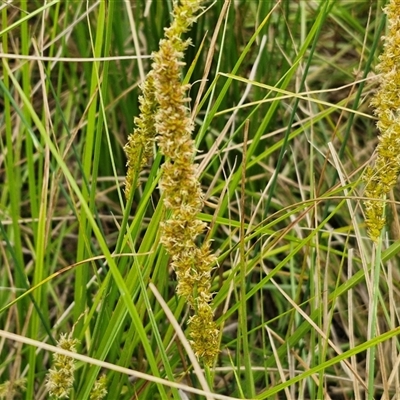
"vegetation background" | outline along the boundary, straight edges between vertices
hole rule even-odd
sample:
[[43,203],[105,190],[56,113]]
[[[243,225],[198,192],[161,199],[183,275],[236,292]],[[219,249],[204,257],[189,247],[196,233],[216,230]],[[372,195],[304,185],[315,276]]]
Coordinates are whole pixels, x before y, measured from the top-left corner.
[[155,148],[154,160],[141,173],[132,208],[127,208],[123,192],[126,160],[123,149],[138,112],[139,85],[151,67],[150,52],[155,51],[171,18],[172,2],[139,0],[41,1],[0,1],[0,77],[0,378],[2,398],[49,399],[45,384],[56,342],[63,333],[78,339],[75,377],[70,399],[88,399],[98,376],[106,375],[108,399],[381,399],[400,398],[399,363],[399,227],[395,192],[388,203],[389,225],[382,246],[375,247],[366,235],[362,207],[362,173],[373,154],[378,138],[369,103],[377,87],[375,68],[385,30],[384,1],[293,1],[211,1],[188,35],[191,39],[182,78],[191,83],[190,98],[195,121],[198,171],[207,203],[200,217],[207,222],[218,261],[213,276],[215,318],[221,330],[219,357],[210,369],[195,360],[185,334],[188,311],[184,300],[175,295],[176,282],[167,254],[159,243],[159,226],[167,216],[158,187],[159,169],[163,160]]

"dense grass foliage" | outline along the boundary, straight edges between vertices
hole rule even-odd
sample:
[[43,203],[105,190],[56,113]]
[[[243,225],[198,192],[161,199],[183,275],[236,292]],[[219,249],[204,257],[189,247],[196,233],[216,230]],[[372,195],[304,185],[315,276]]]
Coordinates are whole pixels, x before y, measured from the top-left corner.
[[376,121],[369,104],[378,84],[375,69],[386,25],[382,1],[268,1],[211,1],[186,36],[193,42],[186,52],[182,80],[192,85],[188,94],[195,130],[197,172],[205,197],[205,206],[199,216],[209,226],[201,241],[210,239],[217,258],[212,275],[213,308],[220,333],[220,353],[211,367],[205,366],[193,354],[186,330],[191,313],[185,300],[176,294],[176,278],[167,253],[160,243],[160,224],[169,217],[159,185],[161,166],[165,160],[155,145],[153,157],[137,177],[140,183],[128,202],[123,195],[127,161],[123,149],[139,111],[140,86],[151,67],[151,57],[171,20],[172,1],[119,0],[63,1],[22,0],[18,2],[0,1],[0,338],[0,395],[9,399],[48,399],[47,375],[61,357],[53,357],[58,342],[71,341],[64,356],[74,356],[71,400],[101,398],[97,380],[108,389],[106,399],[347,399],[400,398],[399,364],[399,263],[400,229],[397,212],[397,188],[388,198],[387,229],[377,246],[367,237],[363,208],[363,171],[372,158],[377,141]]

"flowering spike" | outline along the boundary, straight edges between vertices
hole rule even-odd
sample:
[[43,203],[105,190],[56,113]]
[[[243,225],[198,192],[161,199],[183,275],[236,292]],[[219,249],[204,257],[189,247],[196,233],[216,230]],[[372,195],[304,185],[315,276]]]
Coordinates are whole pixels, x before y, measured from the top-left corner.
[[140,108],[141,114],[134,120],[136,127],[132,134],[128,136],[128,141],[124,148],[127,158],[127,173],[125,183],[125,195],[128,200],[132,189],[137,189],[132,187],[135,177],[149,160],[152,155],[154,138],[156,134],[155,127],[155,115],[157,108],[154,92],[154,83],[152,71],[150,72],[145,81],[141,87],[143,95],[139,97]]
[[[197,218],[204,204],[203,195],[196,174],[194,159],[196,151],[192,135],[194,128],[187,103],[191,100],[187,98],[188,85],[183,85],[181,79],[184,52],[191,42],[180,37],[189,30],[196,18],[196,13],[202,9],[202,0],[182,0],[174,2],[171,26],[165,29],[165,38],[160,41],[158,51],[153,54],[152,70],[148,75],[142,89],[144,94],[140,99],[141,116],[134,120],[137,127],[125,147],[128,158],[128,169],[125,192],[128,197],[135,174],[134,166],[142,166],[150,156],[146,149],[150,149],[155,139],[166,161],[162,167],[163,174],[160,183],[164,199],[164,204],[171,212],[171,218],[162,224],[161,242],[171,256],[172,264],[178,279],[177,293],[185,297],[195,314],[189,321],[193,347],[197,356],[203,358],[206,364],[211,364],[219,351],[218,341],[219,333],[213,320],[213,312],[210,304],[212,297],[210,292],[212,267],[216,261],[216,257],[210,251],[208,242],[199,247],[196,243],[200,234],[204,233],[206,224]],[[140,152],[144,151],[141,159]]]
[[376,149],[377,157],[374,166],[365,170],[364,179],[366,186],[364,195],[369,199],[364,201],[367,227],[369,236],[373,241],[377,241],[386,221],[384,213],[386,195],[394,186],[400,173],[400,56],[400,0],[391,0],[385,9],[388,19],[388,33],[385,39],[383,52],[379,58],[380,62],[376,69],[380,72],[380,87],[370,105],[375,108],[374,112],[378,119],[377,126],[380,132],[379,141]]
[[197,237],[205,231],[206,224],[198,219],[198,214],[202,209],[204,200],[199,181],[196,176],[196,166],[193,162],[196,150],[192,137],[193,125],[187,104],[189,100],[187,97],[188,85],[183,85],[181,81],[182,59],[189,42],[181,39],[182,34],[187,31],[195,19],[194,15],[201,9],[201,1],[197,0],[174,2],[173,23],[165,32],[165,39],[160,41],[160,48],[153,56],[153,66],[155,94],[158,107],[155,119],[156,130],[158,135],[156,139],[161,151],[168,158],[163,167],[163,174],[160,184],[164,197],[164,205],[172,211],[171,218],[163,224],[161,241],[171,256],[173,266],[178,280],[177,293],[185,297],[195,314],[189,321],[193,348],[197,356],[203,359],[206,364],[211,364],[219,350],[218,342],[219,332],[213,319],[213,312],[210,304],[212,297],[210,292],[211,270],[217,258],[210,252],[208,242],[199,248],[196,243]]

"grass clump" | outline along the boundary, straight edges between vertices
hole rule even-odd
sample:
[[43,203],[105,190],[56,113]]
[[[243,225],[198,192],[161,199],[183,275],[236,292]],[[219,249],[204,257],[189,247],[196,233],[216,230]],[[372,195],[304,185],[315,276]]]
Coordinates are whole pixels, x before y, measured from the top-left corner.
[[[386,21],[382,2],[323,1],[149,2],[140,0],[135,2],[104,1],[84,2],[0,2],[1,77],[0,82],[0,257],[3,272],[0,276],[0,388],[3,398],[41,399],[66,396],[72,399],[274,399],[399,398],[398,283],[399,226],[397,212],[396,167],[384,149],[384,135],[395,131],[396,109],[379,98],[396,88],[392,69],[384,66],[385,52],[396,54],[396,41],[389,42],[399,5],[392,0],[386,9],[389,24],[383,54],[374,74]],[[61,364],[70,366],[64,392],[49,383]],[[75,341],[67,350],[57,347],[60,332],[67,332],[61,339]],[[367,168],[377,142],[376,165]],[[372,207],[380,225],[370,228]],[[381,191],[379,177],[391,180]],[[377,112],[374,117],[369,106],[371,99]],[[376,136],[376,118],[382,139]],[[388,97],[396,104],[396,93]]]

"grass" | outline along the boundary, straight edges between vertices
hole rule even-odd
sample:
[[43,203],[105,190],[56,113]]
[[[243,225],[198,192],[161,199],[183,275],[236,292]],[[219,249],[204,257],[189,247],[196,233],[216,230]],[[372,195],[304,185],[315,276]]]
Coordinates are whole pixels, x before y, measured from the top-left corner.
[[[158,186],[163,158],[155,149],[154,159],[139,175],[140,184],[129,203],[123,195],[126,161],[123,149],[138,112],[139,85],[150,68],[150,58],[170,21],[171,1],[50,1],[22,1],[15,3],[0,2],[1,75],[0,152],[0,381],[3,398],[50,399],[45,383],[62,332],[80,340],[75,354],[64,352],[77,360],[71,399],[89,399],[94,383],[103,374],[107,379],[108,399],[282,399],[390,399],[399,397],[399,274],[398,269],[399,231],[396,188],[388,201],[389,224],[380,246],[375,246],[366,234],[362,204],[363,189],[362,174],[377,145],[377,132],[369,103],[377,87],[375,69],[386,24],[381,2],[331,1],[244,1],[211,3],[188,34],[193,44],[185,55],[184,79],[192,84],[190,95],[196,135],[198,172],[207,203],[199,217],[210,225],[207,235],[218,258],[212,282],[216,323],[221,330],[220,354],[210,369],[194,357],[187,334],[188,307],[175,293],[176,279],[160,241],[160,223],[168,217]],[[24,390],[15,384],[24,378]]]

